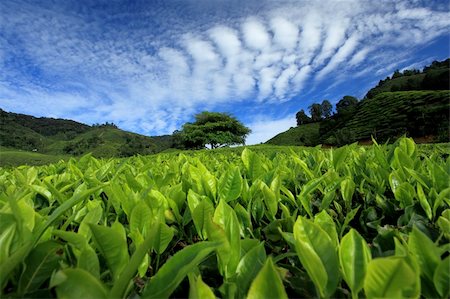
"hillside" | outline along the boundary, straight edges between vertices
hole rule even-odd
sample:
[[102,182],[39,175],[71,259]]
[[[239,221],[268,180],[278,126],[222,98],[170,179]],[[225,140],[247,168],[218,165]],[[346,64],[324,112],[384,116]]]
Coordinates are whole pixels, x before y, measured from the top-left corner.
[[320,140],[319,139],[320,136],[319,133],[320,124],[318,123],[312,123],[290,128],[288,131],[281,133],[275,136],[266,142],[267,144],[282,145],[296,146],[298,145],[313,146],[318,144]]
[[337,108],[341,103],[341,111],[336,113],[317,122],[312,123],[311,119],[305,115],[306,121],[301,125],[279,134],[265,143],[276,145],[304,145],[308,146],[321,144],[334,145],[342,145],[359,141],[366,141],[372,137],[381,142],[404,135],[428,142],[450,142],[450,100],[449,81],[450,59],[439,62],[434,62],[421,71],[415,70],[406,70],[402,73],[396,71],[392,76],[380,81],[377,86],[369,90],[364,99],[358,102],[356,98],[354,103],[345,103],[344,98],[353,98],[346,96],[336,104]]
[[417,90],[448,90],[450,83],[450,58],[440,62],[435,60],[430,66],[425,67],[422,71],[416,70],[406,70],[402,72],[396,71],[392,76],[380,81],[377,86],[369,90],[364,98],[370,99],[384,92],[408,91]]
[[38,118],[27,115],[7,112],[0,109],[0,146],[11,150],[32,151],[41,154],[79,156],[90,152],[97,157],[123,157],[138,154],[148,154],[160,152],[169,148],[172,146],[172,136],[166,136],[150,137],[128,132],[119,129],[113,124],[100,125],[90,126],[70,120],[47,118]]
[[367,139],[373,137],[380,141],[384,141],[390,138],[398,137],[404,134],[413,137],[433,136],[435,142],[449,142],[449,131],[448,133],[450,103],[449,102],[450,91],[403,91],[401,92],[388,92],[379,94],[374,98],[361,101],[352,117],[345,122],[335,122],[333,118],[321,122],[319,131],[321,136],[320,139],[322,143],[339,145]]
[[405,135],[419,139],[426,137],[429,142],[450,142],[449,123],[450,99],[450,91],[402,91],[400,92],[384,92],[371,99],[361,100],[350,114],[343,116],[335,115],[319,122],[301,125],[279,134],[266,142],[267,144],[280,145],[297,145],[314,146],[320,144],[341,145],[369,139],[373,136],[378,141],[383,142],[389,139],[394,139],[400,136]]

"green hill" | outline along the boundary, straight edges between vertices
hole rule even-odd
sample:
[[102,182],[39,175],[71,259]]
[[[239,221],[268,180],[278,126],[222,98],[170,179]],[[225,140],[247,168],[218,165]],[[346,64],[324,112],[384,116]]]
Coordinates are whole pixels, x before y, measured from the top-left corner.
[[336,121],[333,117],[321,122],[319,130],[321,143],[336,145],[340,145],[368,139],[372,136],[379,141],[384,141],[390,138],[398,137],[405,134],[409,136],[417,138],[427,136],[433,136],[432,141],[439,142],[449,142],[449,115],[450,103],[449,99],[450,95],[450,91],[403,91],[401,92],[388,92],[382,93],[371,99],[361,101],[356,108],[350,119],[343,122]]
[[[172,147],[172,136],[164,136],[150,137],[128,132],[121,130],[113,124],[109,124],[89,126],[84,124],[69,120],[48,118],[37,118],[32,116],[7,112],[0,109],[0,146],[10,150],[10,154],[16,151],[28,151],[37,154],[79,156],[90,152],[97,157],[124,157],[139,154],[150,154],[160,152]],[[2,151],[3,156],[3,160],[6,156],[4,148]]]
[[348,113],[344,115],[336,114],[319,122],[305,124],[288,130],[275,136],[265,143],[276,145],[297,145],[314,146],[319,144],[342,145],[359,141],[364,141],[372,137],[381,142],[404,135],[421,139],[425,137],[427,141],[436,142],[450,142],[450,122],[449,118],[450,108],[450,91],[444,90],[442,91],[406,91],[381,93],[373,98],[361,101]]
[[317,121],[317,123],[311,123],[296,127],[291,128],[287,131],[279,134],[272,138],[266,142],[267,144],[280,145],[298,146],[299,145],[312,146],[316,145],[320,142],[319,137],[320,137],[319,132],[320,125]]
[[380,80],[377,86],[369,90],[365,97],[366,98],[370,99],[384,92],[408,91],[417,90],[445,90],[449,89],[450,81],[450,58],[443,61],[434,61],[431,65],[424,68],[423,71],[415,70],[406,70],[402,72],[397,71],[390,77],[388,77],[384,80]]
[[266,143],[277,145],[316,145],[320,144],[337,145],[342,145],[359,141],[365,141],[373,137],[379,141],[384,141],[405,135],[429,142],[450,142],[450,136],[450,71],[450,59],[440,62],[436,61],[422,70],[406,70],[401,73],[397,71],[390,77],[380,81],[377,86],[369,90],[364,99],[358,102],[356,98],[354,103],[346,107],[341,104],[346,97],[341,100],[336,106],[340,105],[345,108],[333,115],[314,123],[308,116],[303,115],[302,125],[279,134]]

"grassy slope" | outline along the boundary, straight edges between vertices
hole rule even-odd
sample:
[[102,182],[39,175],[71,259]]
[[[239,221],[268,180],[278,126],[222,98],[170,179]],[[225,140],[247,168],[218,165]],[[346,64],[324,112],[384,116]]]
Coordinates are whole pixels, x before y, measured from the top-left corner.
[[315,145],[319,142],[319,129],[320,123],[311,123],[292,128],[285,132],[279,134],[272,138],[266,142],[267,144],[278,145],[290,145],[299,146],[304,145],[308,146]]

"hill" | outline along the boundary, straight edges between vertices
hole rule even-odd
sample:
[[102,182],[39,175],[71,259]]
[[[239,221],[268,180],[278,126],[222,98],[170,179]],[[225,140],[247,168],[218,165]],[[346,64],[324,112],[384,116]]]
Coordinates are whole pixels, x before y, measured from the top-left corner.
[[364,98],[370,99],[373,98],[379,94],[385,92],[407,91],[418,90],[448,90],[450,83],[450,58],[443,61],[435,61],[429,66],[427,66],[421,71],[415,69],[411,70],[405,70],[401,72],[397,70],[391,77],[388,77],[384,80],[380,80],[377,86],[369,90]]
[[440,62],[434,62],[421,71],[415,70],[406,70],[402,73],[396,71],[392,76],[380,81],[377,86],[369,90],[364,99],[358,102],[356,98],[355,103],[339,112],[318,122],[303,124],[279,134],[266,143],[276,145],[305,145],[309,146],[321,144],[336,145],[342,145],[358,141],[365,141],[374,136],[379,142],[405,135],[429,142],[450,142],[450,136],[450,100],[449,81],[450,59]]
[[359,103],[351,117],[345,121],[340,121],[335,117],[322,121],[319,129],[320,139],[321,143],[336,145],[340,145],[368,139],[372,136],[379,141],[385,141],[390,138],[398,137],[405,134],[409,136],[418,138],[428,136],[433,136],[432,141],[439,142],[449,142],[449,134],[448,130],[450,105],[449,101],[450,91],[403,91],[401,92],[388,92],[382,93],[371,99],[364,100]]
[[316,123],[311,123],[296,127],[292,127],[287,131],[279,134],[275,136],[266,142],[267,144],[280,145],[285,145],[294,146],[299,145],[312,146],[317,145],[320,141],[319,136],[320,138],[319,131],[320,125],[317,121]]
[[32,151],[39,154],[80,156],[90,152],[97,157],[124,157],[139,154],[148,154],[160,152],[172,147],[172,136],[164,136],[150,137],[128,132],[122,130],[113,124],[107,123],[103,125],[98,125],[90,126],[70,120],[49,118],[42,117],[38,118],[27,115],[7,112],[0,109],[0,146],[11,150]]

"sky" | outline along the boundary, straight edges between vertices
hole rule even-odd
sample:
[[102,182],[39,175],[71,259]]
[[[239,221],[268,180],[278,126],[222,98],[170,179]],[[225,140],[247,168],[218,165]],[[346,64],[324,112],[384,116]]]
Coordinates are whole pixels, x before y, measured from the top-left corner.
[[114,122],[122,129],[150,136],[172,133],[202,111],[228,112],[252,129],[246,144],[255,144],[266,141],[275,135],[296,125],[295,112],[326,99],[334,104],[346,94],[362,99],[368,90],[397,69],[421,68],[435,60],[444,60],[450,56],[450,3],[445,0],[429,1],[405,0],[389,1],[339,0],[296,1],[272,0],[150,0],[146,1],[86,0],[23,1],[19,0],[0,0],[0,109],[43,117],[67,118],[88,124]]

